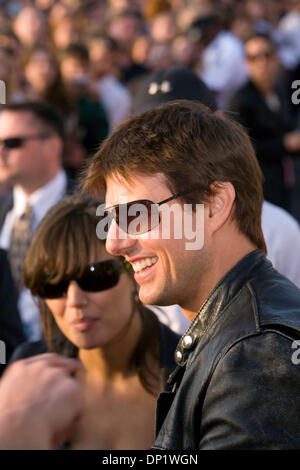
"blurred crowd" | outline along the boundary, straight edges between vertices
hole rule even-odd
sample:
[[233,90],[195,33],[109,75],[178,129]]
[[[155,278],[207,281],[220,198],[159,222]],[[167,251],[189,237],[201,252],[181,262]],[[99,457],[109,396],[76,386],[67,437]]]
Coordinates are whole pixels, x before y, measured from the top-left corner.
[[135,95],[141,82],[147,74],[174,65],[183,66],[195,71],[215,94],[219,108],[225,108],[231,96],[247,79],[248,71],[244,61],[244,41],[254,32],[268,34],[274,42],[279,60],[279,72],[290,92],[290,85],[297,76],[300,60],[300,2],[287,0],[220,0],[25,0],[11,1],[1,0],[0,5],[0,79],[6,83],[6,103],[41,99],[50,102],[59,109],[64,119],[67,136],[64,154],[64,165],[72,175],[76,174],[86,157],[95,151],[107,134],[131,112]]
[[[174,99],[192,99],[204,103],[220,116],[228,114],[243,125],[251,137],[264,177],[264,198],[262,224],[269,257],[276,269],[300,287],[300,203],[300,33],[300,0],[0,0],[0,79],[5,85],[5,103],[0,103],[0,337],[7,346],[7,359],[11,358],[16,348],[26,340],[35,343],[36,352],[41,352],[42,329],[39,309],[32,291],[25,287],[23,276],[24,261],[34,234],[51,207],[55,208],[52,221],[57,237],[49,236],[42,252],[47,257],[53,251],[52,259],[63,265],[62,280],[66,278],[70,269],[66,247],[75,246],[70,259],[79,265],[85,241],[75,239],[82,232],[73,224],[68,232],[63,229],[68,216],[63,212],[61,229],[55,216],[56,204],[67,194],[75,194],[78,180],[88,158],[96,152],[105,138],[126,118]],[[173,358],[174,344],[189,325],[178,305],[161,310],[158,306],[151,307],[163,324],[167,323],[173,332],[166,332],[172,340],[168,353]],[[97,293],[92,274],[94,266],[87,272],[86,259],[79,268],[86,275],[57,284],[62,291],[41,295],[41,299],[53,299],[57,309],[58,301],[65,302],[67,289],[71,280],[78,282],[83,291]],[[104,280],[111,279],[107,253],[94,260]],[[152,334],[143,317],[144,308],[139,302],[138,309],[144,324],[140,341],[146,345],[141,355],[148,353],[145,338]],[[132,278],[127,278],[128,312],[136,305],[137,290],[132,291]],[[115,312],[115,302],[120,299],[119,312],[126,305],[121,294],[115,298],[112,292],[108,318]],[[148,311],[148,318],[152,318],[158,346],[167,342]],[[118,284],[122,270],[118,264],[115,269],[116,281],[100,289],[107,291]],[[152,426],[155,404],[153,396],[149,402],[149,415]],[[40,253],[34,253],[26,264],[32,268]],[[120,350],[129,352],[132,345],[120,343]],[[125,401],[124,409],[130,416],[134,414]],[[165,365],[156,360],[154,371]],[[114,436],[115,430],[109,415],[108,420]],[[95,233],[88,227],[83,236]],[[48,234],[41,224],[40,232],[43,236]],[[78,217],[78,228],[85,225]],[[24,356],[34,354],[30,348]],[[71,206],[70,221],[74,214]],[[0,376],[4,369],[0,363]]]
[[[300,113],[292,98],[300,73],[300,1],[282,0],[37,0],[10,1],[0,0],[0,78],[6,86],[6,104],[1,103],[0,122],[1,160],[0,171],[0,247],[8,251],[13,277],[19,288],[18,305],[28,339],[39,339],[41,335],[38,310],[27,290],[19,285],[22,265],[27,248],[21,239],[28,230],[28,242],[39,223],[50,207],[73,189],[82,168],[90,155],[94,154],[108,134],[128,116],[172,99],[195,99],[222,113],[229,113],[246,127],[252,140],[265,178],[264,191],[266,200],[288,211],[299,221],[300,175]],[[264,204],[264,221],[269,220],[264,234],[273,240],[268,247],[271,259],[276,246],[276,257],[281,256],[286,267],[280,270],[297,283],[300,259],[291,255],[300,238],[299,228],[295,220]],[[282,241],[288,233],[290,255],[282,251]]]

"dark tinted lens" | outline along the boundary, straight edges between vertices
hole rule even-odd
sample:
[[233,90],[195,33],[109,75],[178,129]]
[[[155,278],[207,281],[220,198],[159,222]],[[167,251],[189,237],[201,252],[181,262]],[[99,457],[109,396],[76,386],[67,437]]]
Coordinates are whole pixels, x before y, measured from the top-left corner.
[[21,138],[7,138],[9,139],[4,139],[3,141],[5,148],[10,149],[17,148],[21,147],[23,143],[23,139]]
[[[119,281],[122,269],[119,262],[115,260],[107,260],[107,261],[95,263],[88,266],[81,278],[75,279],[81,289],[87,292],[99,292],[114,287]],[[39,288],[37,294],[42,298],[51,299],[60,298],[67,294],[70,280],[63,280],[58,283],[52,284],[49,282],[44,282]]]
[[98,292],[104,290],[109,289],[113,287],[118,283],[120,276],[120,269],[119,264],[114,260],[107,260],[107,261],[91,264],[86,270],[81,278],[76,280],[81,289],[87,292]]
[[152,201],[146,200],[139,200],[137,201],[133,201],[126,204],[122,204],[115,207],[115,216],[116,222],[123,231],[129,234],[133,235],[137,235],[145,233],[151,230],[156,227],[159,223],[159,213],[158,208]]
[[255,55],[247,55],[248,60],[253,61],[255,61],[263,59],[270,59],[274,55],[272,51],[265,51],[267,52],[262,52]]
[[69,284],[69,281],[61,281],[58,283],[54,284],[48,283],[44,283],[39,289],[38,295],[43,298],[54,299],[63,297],[67,292]]

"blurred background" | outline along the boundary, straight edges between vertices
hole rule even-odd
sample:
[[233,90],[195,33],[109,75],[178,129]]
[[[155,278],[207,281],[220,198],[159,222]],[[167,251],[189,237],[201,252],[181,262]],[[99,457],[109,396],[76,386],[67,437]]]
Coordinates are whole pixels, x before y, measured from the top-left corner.
[[[0,104],[0,276],[1,334],[10,348],[9,353],[25,338],[37,341],[41,336],[39,312],[28,291],[20,283],[18,292],[14,294],[7,257],[7,252],[14,278],[22,265],[32,234],[50,207],[73,188],[87,159],[98,149],[102,142],[115,127],[130,115],[175,98],[190,98],[212,104],[218,113],[226,113],[243,124],[251,138],[265,177],[263,216],[263,228],[268,248],[268,254],[275,267],[300,287],[300,104],[300,24],[300,0],[0,0],[0,78],[6,87],[6,104]],[[186,326],[179,313],[177,318],[171,306],[171,327],[181,334]]]
[[[66,131],[66,141],[64,155],[64,166],[71,175],[76,176],[86,157],[94,152],[111,130],[132,112],[135,96],[142,82],[148,74],[174,65],[187,67],[195,72],[214,93],[220,109],[233,109],[229,103],[236,91],[246,83],[249,72],[245,59],[244,41],[253,33],[261,33],[270,36],[276,50],[276,67],[265,70],[265,74],[276,74],[276,80],[285,91],[290,123],[288,130],[296,130],[300,127],[299,106],[293,105],[291,84],[300,77],[300,1],[281,0],[61,0],[0,0],[0,79],[6,83],[6,104],[30,100],[48,101],[58,108],[64,120]],[[298,185],[300,172],[297,155],[300,150],[300,143],[298,139],[291,158],[285,162],[285,183],[289,191],[289,202],[281,204],[300,220],[299,200],[300,192]],[[265,57],[259,56],[251,59],[253,67],[261,67]],[[2,184],[0,191],[5,192],[7,188]]]

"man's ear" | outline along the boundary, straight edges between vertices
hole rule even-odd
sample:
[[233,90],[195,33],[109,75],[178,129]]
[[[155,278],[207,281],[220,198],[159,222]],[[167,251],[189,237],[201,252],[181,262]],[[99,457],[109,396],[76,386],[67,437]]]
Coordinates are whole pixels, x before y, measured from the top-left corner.
[[209,223],[212,233],[218,231],[226,222],[230,217],[235,200],[236,194],[234,187],[231,182],[217,182],[210,186],[213,191],[214,195],[212,195],[208,204],[209,212]]
[[62,156],[64,148],[64,144],[61,138],[55,135],[51,136],[50,136],[48,140],[48,148],[52,158],[53,158],[53,155],[58,155],[60,160]]

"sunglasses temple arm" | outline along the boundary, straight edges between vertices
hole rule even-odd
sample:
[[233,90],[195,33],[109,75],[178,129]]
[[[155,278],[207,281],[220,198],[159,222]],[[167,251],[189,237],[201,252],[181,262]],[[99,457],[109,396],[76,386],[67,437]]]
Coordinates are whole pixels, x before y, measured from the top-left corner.
[[164,200],[156,204],[159,206],[162,204],[166,203],[179,197],[181,197],[193,191],[189,190],[187,191],[186,191],[179,193]]

